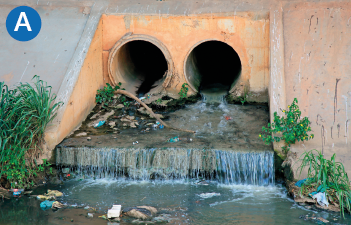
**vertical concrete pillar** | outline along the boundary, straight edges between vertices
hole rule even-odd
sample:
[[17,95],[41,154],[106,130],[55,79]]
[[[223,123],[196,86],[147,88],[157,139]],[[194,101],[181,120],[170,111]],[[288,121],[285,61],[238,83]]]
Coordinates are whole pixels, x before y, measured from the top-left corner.
[[[283,11],[281,3],[277,4],[278,5],[272,7],[270,11],[270,24],[271,22],[270,31],[270,73],[269,94],[270,116],[271,123],[274,118],[273,116],[274,112],[278,112],[279,115],[281,115],[281,109],[286,109],[286,90],[285,86],[284,65],[284,50],[283,27]],[[274,144],[274,149],[280,149],[280,144]]]

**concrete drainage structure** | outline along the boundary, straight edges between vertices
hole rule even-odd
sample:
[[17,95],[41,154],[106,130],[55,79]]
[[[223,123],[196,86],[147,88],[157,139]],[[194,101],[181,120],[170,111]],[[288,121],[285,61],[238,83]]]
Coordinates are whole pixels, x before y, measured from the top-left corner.
[[116,85],[121,82],[126,90],[139,95],[143,95],[147,93],[156,93],[161,92],[163,88],[167,86],[167,81],[169,81],[173,72],[173,62],[170,54],[167,48],[160,41],[153,37],[146,35],[133,35],[132,33],[128,33],[120,39],[111,50],[108,59],[108,73],[112,84]]
[[[150,85],[144,84],[153,92],[161,91],[176,96],[185,81],[190,85],[189,95],[199,91],[203,77],[211,81],[211,76],[204,75],[201,71],[200,58],[195,56],[198,48],[217,41],[235,52],[240,60],[241,72],[238,66],[223,71],[213,77],[221,79],[229,88],[230,93],[235,96],[242,95],[245,89],[249,91],[251,101],[269,103],[271,118],[274,112],[280,113],[294,98],[298,99],[303,116],[308,116],[312,122],[312,128],[315,138],[307,142],[296,144],[290,149],[298,155],[307,150],[320,149],[327,158],[336,153],[339,161],[343,161],[347,171],[351,171],[351,158],[348,150],[351,149],[350,127],[351,97],[350,65],[351,21],[351,3],[347,0],[335,1],[331,0],[319,1],[248,0],[244,1],[221,0],[215,1],[165,1],[145,0],[141,2],[136,0],[76,1],[48,1],[26,0],[10,1],[0,0],[0,80],[11,86],[19,82],[27,82],[36,74],[53,86],[53,90],[58,96],[57,101],[61,101],[65,104],[60,109],[58,115],[46,132],[45,138],[48,150],[44,151],[43,158],[50,158],[51,150],[76,128],[86,117],[95,105],[95,91],[108,83],[122,82],[127,88],[136,93],[144,81],[150,78],[156,83]],[[27,5],[37,9],[43,21],[42,30],[36,38],[26,43],[19,43],[11,38],[5,30],[6,17],[11,9],[21,5]],[[148,62],[149,68],[141,68],[137,65],[144,59]],[[230,73],[230,79],[220,78],[222,73]],[[151,49],[140,53],[136,48]],[[150,55],[158,58],[157,63],[151,60]],[[208,50],[208,58],[216,57]]]

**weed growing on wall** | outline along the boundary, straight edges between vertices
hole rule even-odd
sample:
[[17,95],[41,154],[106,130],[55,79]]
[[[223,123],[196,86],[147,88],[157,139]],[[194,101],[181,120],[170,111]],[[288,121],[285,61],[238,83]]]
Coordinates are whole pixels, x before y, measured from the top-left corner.
[[281,110],[285,115],[280,117],[277,112],[274,112],[274,118],[273,123],[268,123],[267,127],[262,127],[262,131],[266,133],[260,134],[259,137],[267,144],[274,142],[284,141],[285,146],[283,148],[283,152],[287,153],[290,149],[291,144],[295,144],[296,142],[303,141],[307,141],[315,136],[312,134],[310,135],[307,133],[311,131],[310,123],[311,124],[307,116],[301,119],[301,112],[297,104],[298,100],[295,98],[290,106],[289,105],[287,110]]
[[300,170],[301,175],[302,170],[306,168],[308,172],[306,181],[302,184],[301,189],[301,194],[308,196],[311,192],[315,191],[320,192],[325,192],[329,201],[335,205],[339,205],[343,216],[344,216],[344,209],[346,208],[348,212],[351,212],[351,197],[350,182],[347,174],[342,163],[338,162],[335,162],[335,155],[334,153],[330,160],[324,158],[323,154],[316,150],[311,150],[311,151],[303,153],[300,158],[301,165],[299,166],[298,171]]
[[188,87],[187,88],[188,84],[187,83],[183,83],[182,87],[181,88],[181,89],[178,94],[179,94],[181,100],[182,99],[187,97]]
[[4,82],[0,82],[0,177],[4,178],[11,183],[12,188],[18,187],[19,188],[30,186],[33,176],[36,176],[38,169],[34,156],[38,153],[40,144],[42,140],[44,132],[49,122],[53,120],[61,103],[55,103],[56,95],[51,92],[51,87],[37,76],[34,76],[34,86],[28,83],[21,83],[11,91]]

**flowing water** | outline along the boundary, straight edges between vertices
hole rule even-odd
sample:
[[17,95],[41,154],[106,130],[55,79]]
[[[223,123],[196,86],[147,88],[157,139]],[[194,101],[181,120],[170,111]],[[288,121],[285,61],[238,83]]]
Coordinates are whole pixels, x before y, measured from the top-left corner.
[[[158,208],[160,214],[166,214],[170,224],[307,224],[311,223],[298,218],[302,215],[321,217],[329,220],[333,224],[348,224],[349,218],[343,220],[339,214],[308,210],[296,204],[288,197],[284,187],[274,184],[274,159],[272,147],[264,145],[258,136],[262,126],[266,124],[269,117],[266,107],[226,105],[223,93],[215,94],[203,91],[203,101],[169,114],[167,122],[181,128],[195,130],[197,135],[185,135],[168,129],[154,130],[148,133],[139,133],[137,129],[122,130],[117,138],[112,135],[93,137],[89,143],[85,138],[73,138],[65,140],[56,150],[56,160],[59,168],[68,167],[73,178],[62,185],[55,186],[51,185],[39,188],[35,192],[42,194],[48,188],[62,191],[65,195],[59,200],[69,205],[95,207],[99,213],[105,213],[114,204],[121,204],[122,208],[140,205],[149,205]],[[109,224],[100,218],[87,219],[85,210],[77,211],[66,209],[55,212],[41,211],[37,200],[28,198],[0,202],[0,224]],[[179,136],[181,141],[174,143],[167,142],[167,138]],[[120,224],[131,224],[132,220],[124,217]],[[137,140],[140,142],[137,146],[131,144]],[[74,217],[74,223],[69,219]]]

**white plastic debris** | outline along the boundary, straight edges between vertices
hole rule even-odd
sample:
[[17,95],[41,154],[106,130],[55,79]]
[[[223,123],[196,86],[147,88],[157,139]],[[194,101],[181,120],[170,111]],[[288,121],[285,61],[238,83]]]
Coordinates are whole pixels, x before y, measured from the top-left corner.
[[93,218],[93,213],[88,213],[88,217],[91,218]]
[[205,193],[199,194],[199,197],[204,198],[211,198],[215,196],[220,196],[220,193],[216,193],[212,192],[214,193]]
[[121,209],[121,205],[113,205],[113,207],[112,208],[108,210],[107,217],[110,218],[115,218],[120,216]]
[[325,192],[320,192],[318,193],[312,196],[314,197],[311,198],[316,199],[317,199],[318,204],[322,206],[327,206],[327,208],[329,204],[327,199],[326,198]]
[[146,98],[146,97],[140,97],[139,100],[147,99]]

